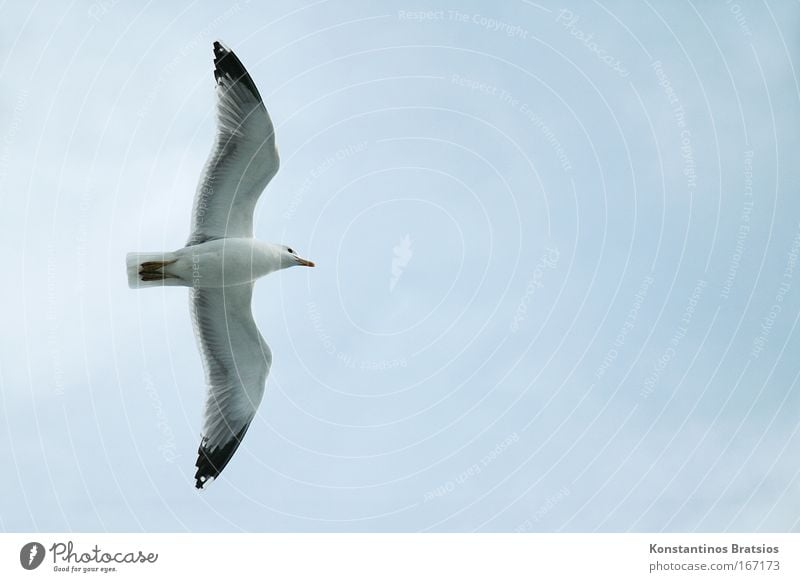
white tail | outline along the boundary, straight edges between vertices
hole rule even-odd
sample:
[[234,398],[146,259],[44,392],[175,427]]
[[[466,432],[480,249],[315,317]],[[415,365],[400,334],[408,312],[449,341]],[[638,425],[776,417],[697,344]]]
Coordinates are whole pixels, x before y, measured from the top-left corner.
[[167,266],[176,261],[175,253],[168,252],[152,253],[132,253],[126,254],[126,263],[129,288],[133,289],[147,287],[185,285],[183,280],[167,272]]

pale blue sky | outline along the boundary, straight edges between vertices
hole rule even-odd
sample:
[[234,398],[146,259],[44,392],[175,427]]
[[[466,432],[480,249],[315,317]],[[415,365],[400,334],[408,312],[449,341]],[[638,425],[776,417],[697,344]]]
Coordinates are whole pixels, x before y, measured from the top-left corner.
[[[458,3],[333,2],[142,3],[112,1],[4,5],[0,29],[0,182],[5,340],[0,355],[0,463],[5,469],[0,531],[797,531],[800,527],[800,336],[798,332],[800,227],[798,148],[798,5],[789,3],[682,2]],[[319,266],[282,272],[257,284],[253,312],[275,356],[264,401],[243,445],[217,483],[199,495],[192,480],[201,423],[203,378],[183,288],[128,290],[124,269],[125,252],[175,249],[186,241],[194,186],[213,139],[212,41],[220,38],[237,52],[258,85],[274,121],[283,165],[257,206],[256,236],[290,244]]]

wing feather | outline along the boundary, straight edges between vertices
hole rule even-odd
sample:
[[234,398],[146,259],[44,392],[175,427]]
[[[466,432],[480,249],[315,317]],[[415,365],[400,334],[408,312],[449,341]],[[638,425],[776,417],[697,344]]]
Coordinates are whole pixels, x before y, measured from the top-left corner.
[[274,127],[255,84],[237,56],[220,42],[214,42],[214,57],[217,97],[217,131],[215,142],[198,184],[192,215],[191,233],[186,246],[226,237],[253,237],[253,213],[260,194],[279,169],[279,157],[275,144]]
[[203,488],[223,470],[235,452],[254,417],[263,395],[267,376],[271,365],[272,357],[269,347],[261,335],[252,316],[251,305],[253,284],[246,284],[216,289],[193,289],[191,299],[192,320],[206,376],[207,391],[202,438],[198,453],[196,480],[196,488]]

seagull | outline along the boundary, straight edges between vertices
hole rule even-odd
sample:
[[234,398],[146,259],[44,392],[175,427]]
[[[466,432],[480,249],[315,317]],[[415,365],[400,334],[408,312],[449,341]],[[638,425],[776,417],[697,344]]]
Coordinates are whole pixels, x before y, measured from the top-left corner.
[[237,56],[220,41],[213,43],[217,104],[217,125],[215,142],[196,189],[191,221],[191,230],[186,246],[173,252],[127,253],[126,262],[129,288],[180,286],[191,287],[190,303],[193,326],[204,368],[207,388],[203,427],[196,465],[195,488],[205,489],[229,463],[253,420],[263,395],[272,360],[271,350],[259,331],[251,312],[251,302],[255,280],[275,271],[294,266],[314,267],[314,263],[299,256],[291,247],[258,241],[253,236],[253,214],[258,197],[279,169],[279,159],[272,122],[254,82]]

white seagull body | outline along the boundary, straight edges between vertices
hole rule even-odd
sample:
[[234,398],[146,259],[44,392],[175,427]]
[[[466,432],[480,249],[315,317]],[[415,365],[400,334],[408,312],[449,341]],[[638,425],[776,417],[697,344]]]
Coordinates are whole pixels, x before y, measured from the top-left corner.
[[278,170],[279,158],[275,143],[273,126],[255,84],[235,54],[219,42],[214,42],[216,88],[218,95],[216,140],[197,189],[192,215],[191,233],[185,247],[169,253],[128,253],[127,258],[128,281],[131,288],[172,285],[191,287],[191,309],[194,327],[205,371],[207,387],[204,421],[195,477],[197,488],[203,489],[215,479],[233,456],[255,415],[263,395],[272,359],[270,348],[259,332],[251,313],[251,298],[255,280],[274,271],[295,265],[314,266],[312,262],[298,257],[292,249],[283,245],[261,242],[253,239],[253,213],[258,197]]

